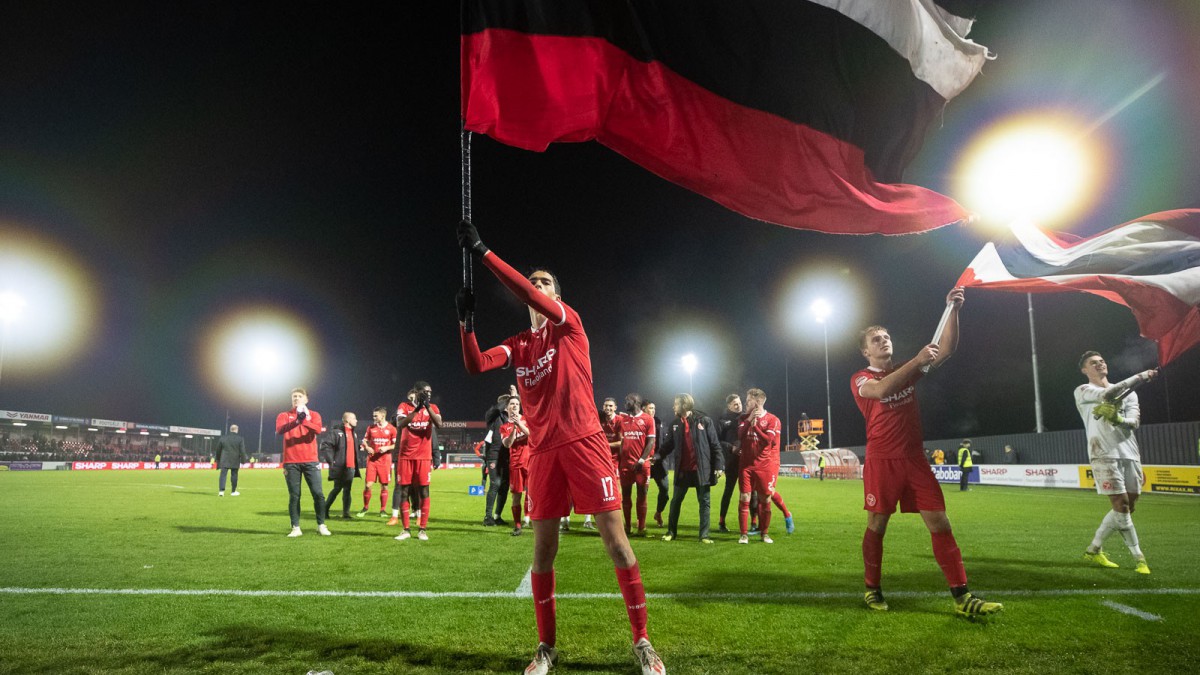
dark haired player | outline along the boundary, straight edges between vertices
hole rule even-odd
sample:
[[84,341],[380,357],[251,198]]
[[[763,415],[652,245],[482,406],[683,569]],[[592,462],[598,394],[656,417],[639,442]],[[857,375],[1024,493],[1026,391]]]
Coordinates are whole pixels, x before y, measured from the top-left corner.
[[983,601],[969,592],[962,557],[946,514],[942,491],[925,458],[922,445],[923,437],[915,386],[924,373],[923,367],[937,367],[952,355],[958,343],[958,313],[965,296],[962,288],[953,288],[946,297],[952,308],[939,342],[924,346],[914,358],[897,367],[893,362],[893,345],[886,328],[872,325],[861,332],[859,347],[870,365],[851,376],[852,393],[865,420],[867,441],[863,475],[865,500],[868,522],[862,543],[866,591],[864,597],[867,606],[875,610],[888,610],[880,584],[884,537],[889,519],[899,503],[902,512],[919,512],[931,535],[933,553],[950,587],[957,613],[971,618],[1002,611],[1001,603]]
[[636,487],[637,536],[644,537],[646,533],[647,498],[651,464],[656,442],[656,426],[652,417],[643,412],[643,401],[638,393],[629,393],[625,399],[625,412],[615,417],[614,428],[621,442],[617,463],[621,482],[623,514],[626,534],[631,534],[631,517],[634,506],[633,493]]
[[466,288],[460,290],[457,301],[465,366],[471,374],[513,366],[531,437],[531,450],[527,460],[530,482],[527,487],[528,505],[534,531],[534,556],[531,577],[539,644],[525,675],[546,675],[557,657],[554,561],[557,553],[559,519],[567,515],[573,506],[580,513],[595,514],[599,532],[614,566],[633,634],[633,650],[644,675],[664,675],[666,669],[647,637],[646,598],[637,561],[622,527],[617,473],[594,407],[589,341],[577,312],[562,302],[558,279],[541,267],[525,278],[483,245],[473,224],[461,222],[457,231],[459,245],[482,259],[483,264],[528,308],[531,327],[481,353],[474,333],[465,327],[474,310],[474,295]]

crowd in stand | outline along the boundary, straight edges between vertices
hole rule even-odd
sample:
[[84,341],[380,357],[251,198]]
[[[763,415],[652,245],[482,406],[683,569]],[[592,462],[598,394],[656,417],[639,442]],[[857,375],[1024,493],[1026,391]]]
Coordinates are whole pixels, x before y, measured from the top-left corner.
[[178,447],[169,446],[152,441],[144,445],[121,444],[115,442],[103,443],[74,439],[58,439],[37,435],[28,437],[5,434],[0,439],[0,459],[10,461],[153,461],[157,455],[165,462],[208,462],[211,456],[197,454]]

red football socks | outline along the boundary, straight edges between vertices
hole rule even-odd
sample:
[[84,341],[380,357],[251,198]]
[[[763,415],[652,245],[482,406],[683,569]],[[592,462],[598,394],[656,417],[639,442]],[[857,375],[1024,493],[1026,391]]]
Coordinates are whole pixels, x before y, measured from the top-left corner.
[[883,551],[883,535],[867,528],[864,533],[862,544],[862,552],[864,564],[864,575],[866,587],[874,589],[880,588],[881,570]]
[[400,510],[403,529],[408,530],[410,527],[410,502],[406,499],[400,503]]
[[637,488],[637,503],[636,507],[637,519],[637,529],[640,531],[645,529],[646,525],[647,510],[648,506],[647,501],[647,489],[639,485]]
[[738,512],[740,531],[741,535],[747,535],[748,530],[750,506],[748,501],[739,500],[739,508]]
[[546,573],[531,572],[532,591],[535,604],[535,615],[539,641],[550,646],[555,646],[556,634],[555,575],[553,570]]
[[513,523],[515,527],[521,527],[522,523],[522,515],[521,494],[516,494],[512,496],[511,512],[513,519]]
[[430,507],[430,498],[428,497],[423,498],[421,503],[422,505],[419,520],[419,528],[424,530],[427,526]]
[[381,491],[381,502],[380,511],[387,511],[388,499],[388,490],[385,485]]
[[781,495],[777,492],[772,494],[771,500],[775,506],[779,508],[785,517],[791,517],[791,514],[786,505]]
[[949,586],[953,588],[967,585],[967,578],[960,551],[952,532],[931,533],[932,545],[934,556],[942,570]]
[[766,500],[760,500],[758,512],[758,521],[760,533],[763,535],[767,534],[772,514],[772,505],[770,501]]
[[369,487],[364,490],[363,496],[364,502],[363,510],[365,511],[369,510],[372,496],[372,491]]
[[638,564],[636,563],[627,569],[615,568],[618,581],[626,605],[634,643],[647,637],[647,619],[645,594]]

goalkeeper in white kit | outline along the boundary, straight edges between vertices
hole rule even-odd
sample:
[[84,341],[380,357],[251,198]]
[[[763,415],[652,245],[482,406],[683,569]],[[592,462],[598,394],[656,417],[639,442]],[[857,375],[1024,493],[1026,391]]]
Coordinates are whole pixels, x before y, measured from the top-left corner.
[[1079,367],[1089,382],[1076,388],[1074,395],[1076,405],[1084,424],[1088,446],[1088,452],[1097,493],[1108,496],[1112,509],[1106,514],[1084,554],[1085,559],[1106,568],[1120,567],[1106,556],[1102,549],[1103,541],[1114,531],[1119,531],[1135,560],[1135,572],[1149,574],[1150,570],[1139,545],[1138,536],[1131,517],[1144,480],[1138,445],[1134,433],[1140,422],[1140,409],[1135,388],[1157,376],[1157,369],[1144,371],[1116,384],[1109,384],[1107,364],[1098,352],[1086,351],[1080,359]]

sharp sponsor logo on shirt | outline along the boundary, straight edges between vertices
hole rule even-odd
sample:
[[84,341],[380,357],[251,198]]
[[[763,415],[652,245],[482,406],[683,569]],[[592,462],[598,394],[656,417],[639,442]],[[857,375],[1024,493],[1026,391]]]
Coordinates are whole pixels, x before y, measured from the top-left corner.
[[541,357],[534,362],[532,366],[528,367],[521,366],[516,369],[516,377],[523,378],[523,383],[526,388],[531,388],[535,386],[548,374],[553,371],[553,360],[557,352],[555,348],[551,348]]
[[890,408],[894,408],[900,405],[905,405],[911,403],[914,399],[912,397],[915,391],[915,385],[910,385],[894,394],[880,399],[880,403],[888,404]]

